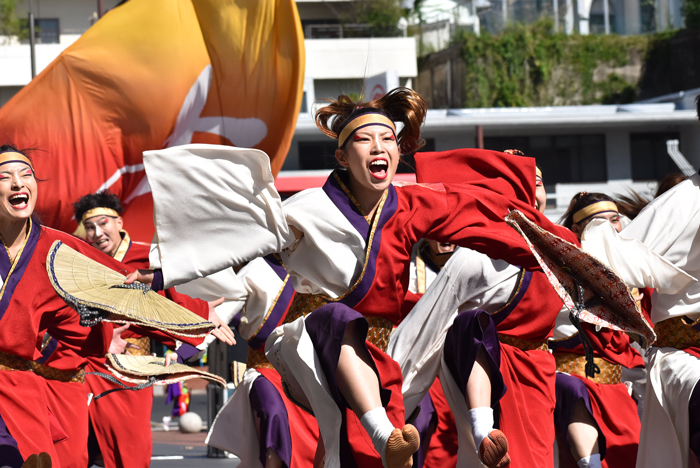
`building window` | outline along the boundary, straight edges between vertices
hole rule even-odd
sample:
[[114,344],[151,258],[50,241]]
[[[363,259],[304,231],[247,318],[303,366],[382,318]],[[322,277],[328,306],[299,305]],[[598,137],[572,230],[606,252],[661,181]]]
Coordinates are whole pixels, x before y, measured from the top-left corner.
[[610,33],[612,34],[616,33],[615,12],[611,0],[594,0],[591,6],[589,19],[590,21],[590,34],[605,34],[605,26],[604,1],[608,1],[608,14]]
[[678,167],[668,154],[666,144],[666,140],[679,139],[679,133],[670,132],[668,133],[634,133],[630,135],[630,144],[632,168],[632,177],[634,181],[656,180],[660,180],[669,173],[680,172]]
[[519,149],[528,156],[536,158],[537,164],[543,172],[545,182],[549,191],[554,188],[554,183],[604,182],[607,180],[607,167],[604,135],[569,135],[547,136],[513,137],[488,137],[484,140],[486,148],[498,151],[503,151],[507,149]]
[[[59,19],[35,18],[34,22],[35,26],[35,39],[38,44],[58,44],[60,41]],[[28,30],[28,21],[25,24]]]

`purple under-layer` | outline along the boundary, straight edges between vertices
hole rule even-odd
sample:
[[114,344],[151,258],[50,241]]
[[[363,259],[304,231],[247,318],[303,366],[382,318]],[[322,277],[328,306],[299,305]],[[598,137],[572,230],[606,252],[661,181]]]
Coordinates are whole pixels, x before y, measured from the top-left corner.
[[690,439],[690,447],[700,464],[700,381],[696,383],[689,402],[689,413],[690,429],[689,433]]
[[[248,345],[253,349],[259,349],[265,346],[268,337],[280,322],[285,314],[294,295],[294,289],[292,281],[287,281],[266,321],[254,337],[248,341]],[[280,260],[270,254],[264,258],[269,265],[282,281],[287,277],[287,273]]]
[[[305,326],[318,357],[332,397],[343,415],[340,435],[340,464],[342,468],[353,468],[357,467],[347,435],[347,423],[345,411],[349,406],[340,393],[336,380],[337,368],[343,339],[346,329],[351,322],[355,322],[357,337],[361,343],[366,343],[367,334],[369,326],[367,320],[359,313],[342,303],[331,303],[317,309],[307,316]],[[380,396],[383,407],[387,406],[391,397],[391,391],[381,386],[378,370],[369,350],[365,344],[364,351],[371,367],[380,382]],[[364,350],[359,350],[361,354]]]
[[[444,359],[450,372],[462,394],[466,396],[466,386],[480,349],[484,349],[489,367],[489,374],[491,378],[491,406],[495,407],[505,393],[506,389],[500,370],[500,344],[495,323],[491,315],[482,310],[472,310],[459,313],[446,336],[444,348]],[[487,324],[483,329],[480,320]]]
[[259,447],[259,457],[261,464],[265,467],[268,449],[272,449],[289,468],[291,463],[292,445],[289,420],[287,411],[283,401],[277,389],[264,376],[260,376],[253,382],[249,396],[251,406],[260,420]]
[[413,424],[419,432],[420,440],[420,445],[419,449],[414,456],[414,462],[413,467],[418,468],[422,468],[430,445],[431,438],[436,428],[437,422],[437,417],[430,393],[426,394],[418,405],[420,411]]
[[2,318],[13,296],[14,291],[22,278],[25,271],[31,260],[40,236],[41,227],[38,221],[34,220],[24,248],[15,268],[10,275],[12,264],[6,249],[0,249],[0,274],[4,283],[4,293],[0,301],[0,319]]
[[40,364],[44,364],[51,356],[56,350],[58,345],[58,341],[56,339],[50,338],[47,343],[45,348],[42,351],[42,357],[35,361]]
[[[355,307],[367,294],[374,281],[376,270],[376,263],[381,244],[381,239],[383,228],[396,212],[398,205],[398,198],[395,187],[391,185],[387,189],[388,193],[377,224],[363,278],[353,291],[340,301],[350,307]],[[369,224],[336,180],[335,173],[347,184],[347,173],[343,171],[337,171],[330,175],[323,187],[324,191],[338,209],[364,238],[368,243],[370,228]]]
[[11,468],[21,468],[24,462],[24,461],[18,449],[17,443],[13,436],[9,432],[5,423],[0,415],[0,462],[3,466],[7,466]]
[[182,343],[180,347],[176,350],[177,358],[177,362],[182,364],[186,364],[186,363],[201,351],[197,348],[187,343]]
[[[591,406],[590,395],[583,381],[568,374],[557,372],[555,389],[556,393],[556,404],[554,414],[555,425],[565,440],[568,446],[568,427],[572,420],[574,409],[576,404],[580,399],[583,400],[585,406],[592,420],[595,422]],[[606,441],[602,432],[596,422],[596,428],[598,432],[598,446],[601,459],[605,458],[606,448]]]

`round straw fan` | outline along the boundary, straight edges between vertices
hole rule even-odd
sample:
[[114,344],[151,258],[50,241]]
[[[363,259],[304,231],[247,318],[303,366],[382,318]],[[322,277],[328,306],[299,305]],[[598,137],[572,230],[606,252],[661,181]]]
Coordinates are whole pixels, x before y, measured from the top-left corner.
[[215,325],[153,291],[144,283],[124,284],[125,276],[81,254],[57,240],[52,246],[47,257],[47,269],[50,280],[57,293],[81,315],[81,325],[92,326],[102,320],[117,323],[131,323],[163,330],[176,335],[191,337],[204,336],[213,329]]
[[108,354],[106,364],[110,372],[120,380],[137,384],[143,384],[148,382],[150,377],[155,377],[154,385],[165,385],[197,378],[202,378],[218,384],[222,387],[226,387],[226,382],[222,377],[178,363],[171,363],[168,367],[164,365],[165,359],[152,356],[140,356],[124,354]]
[[[519,210],[513,210],[506,217],[506,222],[522,235],[552,285],[566,306],[571,310],[576,310],[576,302],[583,302],[585,308],[580,315],[580,320],[593,324],[626,332],[644,348],[648,348],[656,339],[655,333],[642,314],[624,282],[607,266],[578,247],[541,228],[529,220]],[[580,285],[583,291],[583,298],[579,298]]]

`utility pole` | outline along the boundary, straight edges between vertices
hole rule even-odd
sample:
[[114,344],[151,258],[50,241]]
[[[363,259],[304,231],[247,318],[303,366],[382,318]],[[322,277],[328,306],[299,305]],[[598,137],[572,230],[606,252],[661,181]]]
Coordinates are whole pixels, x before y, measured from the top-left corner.
[[554,18],[555,32],[558,33],[559,31],[559,19],[558,4],[558,0],[552,0],[553,4],[553,12]]
[[603,0],[604,12],[604,18],[605,34],[608,35],[610,34],[610,30],[609,9],[609,0]]
[[103,4],[103,0],[97,0],[98,19],[102,17],[104,13]]
[[32,80],[36,75],[36,67],[35,44],[35,22],[33,10],[33,0],[29,0],[29,24],[30,38],[29,36],[30,50],[31,74]]

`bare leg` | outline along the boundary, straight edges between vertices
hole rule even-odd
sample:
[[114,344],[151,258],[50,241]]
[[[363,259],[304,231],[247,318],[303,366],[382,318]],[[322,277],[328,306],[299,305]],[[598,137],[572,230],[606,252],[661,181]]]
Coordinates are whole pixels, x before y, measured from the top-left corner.
[[382,455],[383,461],[388,468],[402,468],[412,466],[412,455],[419,449],[419,439],[417,431],[412,425],[405,425],[403,429],[393,428],[393,424],[389,421],[383,409],[380,394],[380,382],[371,365],[371,357],[367,351],[364,341],[358,334],[356,322],[350,322],[347,327],[343,338],[336,376],[336,382],[339,390],[352,410],[358,417],[372,439],[375,449]]
[[471,371],[466,388],[466,402],[469,409],[483,407],[491,407],[491,383],[490,376],[488,371],[489,367],[484,349],[482,347],[478,353],[476,361]]
[[579,400],[575,406],[571,422],[568,427],[568,435],[570,450],[575,460],[579,460],[590,455],[599,453],[598,440],[598,432],[595,422],[586,408],[583,400]]
[[351,322],[348,326],[344,335],[337,370],[336,379],[339,390],[354,413],[360,417],[372,409],[382,406],[379,390],[380,390],[378,378],[371,366],[371,358],[366,350],[364,342],[358,337],[357,329],[355,322]]

